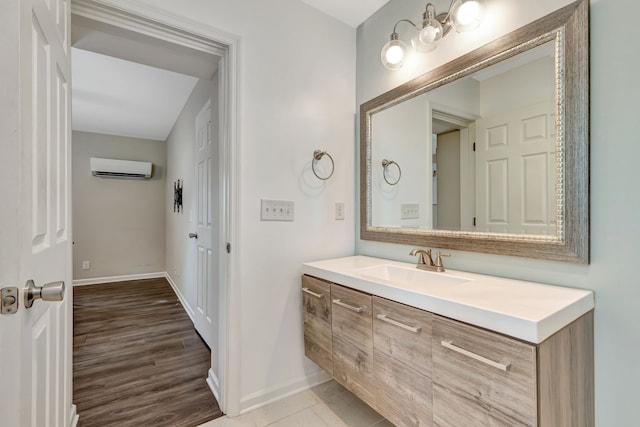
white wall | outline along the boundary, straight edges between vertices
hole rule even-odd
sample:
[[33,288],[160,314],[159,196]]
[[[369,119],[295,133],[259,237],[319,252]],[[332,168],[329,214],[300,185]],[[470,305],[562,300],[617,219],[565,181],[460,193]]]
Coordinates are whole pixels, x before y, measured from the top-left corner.
[[[231,286],[241,291],[240,335],[230,338],[241,342],[241,407],[246,408],[300,387],[305,387],[319,368],[304,357],[300,287],[301,264],[307,261],[352,254],[354,249],[354,222],[355,34],[353,29],[295,0],[277,0],[266,2],[246,0],[145,0],[140,2],[176,15],[200,22],[240,37],[240,102],[238,114],[240,122],[239,153],[241,166],[239,212],[240,242],[232,242],[235,257],[239,258],[241,275]],[[260,198],[291,200],[295,202],[295,222],[260,222]],[[324,149],[333,156],[336,165],[333,177],[324,183],[316,179],[310,168],[314,149]],[[345,201],[346,220],[333,220],[335,201]]]
[[485,118],[541,102],[553,102],[555,98],[555,61],[550,57],[544,57],[536,61],[480,82],[480,102],[481,116]]
[[[372,148],[371,152],[372,188],[372,225],[382,227],[432,228],[431,141],[431,106],[426,96],[422,95],[374,114],[371,123]],[[419,218],[411,219],[401,219],[401,204],[417,204],[419,208]],[[383,175],[383,168],[381,163],[383,159],[396,162],[398,164],[388,166],[387,179],[392,182],[399,181],[393,186],[386,182]],[[398,166],[401,170],[401,175],[398,175]]]
[[[166,167],[166,143],[159,141],[74,131],[72,135],[72,163],[73,219],[74,242],[73,255],[73,280],[165,272],[164,227],[165,217],[164,194]],[[150,179],[140,180],[93,177],[90,168],[90,157],[97,157],[130,160],[147,161],[154,163],[154,176]],[[82,270],[82,263],[85,259],[91,262],[90,270]]]
[[[212,122],[216,124],[218,113],[218,88],[217,73],[212,81],[202,79],[198,81],[173,127],[167,139],[167,178],[164,191],[165,196],[166,226],[166,272],[188,305],[184,308],[193,315],[196,304],[196,241],[188,237],[189,232],[196,232],[197,223],[196,219],[197,209],[197,188],[195,164],[195,118],[207,101],[211,99]],[[183,181],[183,212],[174,212],[173,202],[174,182],[179,179]],[[215,345],[212,349],[212,366],[215,376],[219,375],[218,359],[219,349]],[[214,174],[215,182],[212,186],[216,192],[212,200],[217,202],[218,176]],[[218,288],[214,287],[210,296],[217,302]],[[219,248],[217,230],[215,226],[215,236],[213,240]],[[218,342],[218,329],[211,342]],[[218,205],[213,205],[213,212],[218,212]],[[210,306],[217,308],[217,303]],[[213,142],[217,144],[216,137]]]
[[[450,268],[593,290],[596,298],[595,321],[595,358],[596,426],[637,426],[637,395],[640,366],[636,361],[640,351],[640,281],[637,268],[640,243],[640,191],[636,188],[640,177],[638,171],[640,123],[637,119],[637,101],[640,97],[640,87],[637,82],[640,57],[631,53],[629,42],[640,39],[640,29],[636,22],[640,4],[630,0],[592,0],[590,9],[591,71],[590,103],[591,107],[591,210],[591,264],[587,266],[520,258],[453,251],[447,263]],[[422,1],[392,0],[384,8],[384,12],[372,17],[358,31],[357,102],[361,103],[435,66],[442,64],[461,52],[451,44],[461,41],[470,48],[484,42],[472,43],[467,35],[452,35],[422,64],[397,73],[386,71],[379,63],[379,51],[397,19],[422,10],[424,5]],[[510,31],[569,3],[568,1],[544,0],[533,2],[522,0],[492,0],[488,18],[498,25],[492,33],[496,36]],[[413,261],[407,254],[412,247],[357,240],[356,253]],[[449,2],[436,1],[439,10],[447,7]],[[478,34],[483,37],[487,29]]]

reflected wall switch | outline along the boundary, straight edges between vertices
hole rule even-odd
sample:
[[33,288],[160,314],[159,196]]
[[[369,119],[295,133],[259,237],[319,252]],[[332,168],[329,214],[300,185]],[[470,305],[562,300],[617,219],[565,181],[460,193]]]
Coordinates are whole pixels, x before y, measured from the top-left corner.
[[275,200],[261,199],[261,221],[294,221],[294,201],[289,201]]
[[420,219],[419,204],[401,204],[401,218],[402,220],[409,219]]

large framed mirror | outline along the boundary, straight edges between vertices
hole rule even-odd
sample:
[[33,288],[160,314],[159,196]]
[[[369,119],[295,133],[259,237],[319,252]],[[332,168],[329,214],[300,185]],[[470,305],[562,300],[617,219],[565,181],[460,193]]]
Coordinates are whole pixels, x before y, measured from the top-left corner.
[[589,263],[589,117],[588,0],[580,0],[362,104],[360,108],[360,226],[362,239],[385,242],[583,263]]

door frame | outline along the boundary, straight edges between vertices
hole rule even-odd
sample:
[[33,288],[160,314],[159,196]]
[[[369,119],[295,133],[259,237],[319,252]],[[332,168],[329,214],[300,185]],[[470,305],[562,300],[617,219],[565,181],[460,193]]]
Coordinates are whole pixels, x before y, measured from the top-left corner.
[[239,161],[240,96],[239,92],[240,70],[239,37],[217,29],[203,23],[170,13],[162,9],[142,3],[137,0],[96,0],[71,0],[71,15],[87,18],[159,39],[216,55],[221,57],[219,64],[220,84],[219,108],[220,124],[219,133],[221,150],[220,175],[221,181],[220,228],[221,245],[231,244],[234,252],[228,253],[223,246],[219,251],[220,279],[219,317],[218,321],[220,332],[218,346],[219,350],[219,379],[210,368],[207,381],[223,412],[231,416],[240,415],[240,341],[236,338],[240,333],[239,313],[240,309],[240,287],[230,285],[239,277],[240,267],[238,253],[239,236],[238,205],[240,184]]

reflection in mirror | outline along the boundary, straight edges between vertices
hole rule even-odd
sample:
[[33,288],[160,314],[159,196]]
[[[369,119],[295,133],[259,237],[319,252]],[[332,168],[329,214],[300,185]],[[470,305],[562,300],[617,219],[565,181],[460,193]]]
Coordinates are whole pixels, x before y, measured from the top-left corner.
[[556,82],[555,39],[542,45],[413,98],[371,114],[371,151],[372,165],[380,165],[384,159],[392,158],[402,166],[403,180],[392,186],[385,179],[384,168],[374,168],[371,184],[371,221],[373,226],[524,234],[556,235],[556,185],[555,166],[556,134],[555,130]]
[[[584,263],[589,261],[589,115],[588,0],[577,1],[403,84],[360,105],[360,239],[428,247],[472,251]],[[385,181],[382,159],[393,159],[402,169],[402,179],[393,186]]]

